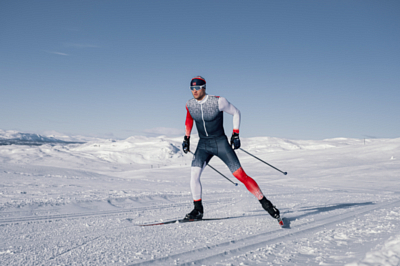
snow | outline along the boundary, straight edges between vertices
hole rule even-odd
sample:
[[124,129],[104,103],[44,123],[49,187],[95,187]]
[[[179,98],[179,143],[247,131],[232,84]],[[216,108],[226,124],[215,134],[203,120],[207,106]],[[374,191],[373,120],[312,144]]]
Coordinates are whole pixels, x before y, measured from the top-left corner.
[[[25,140],[35,141],[34,145],[4,145],[0,145],[0,265],[269,265],[400,265],[400,186],[399,177],[400,139],[356,139],[340,138],[321,140],[294,140],[266,137],[242,138],[242,148],[289,174],[284,175],[241,151],[236,151],[245,171],[257,181],[266,196],[280,209],[287,225],[281,229],[277,222],[267,215],[253,195],[241,184],[234,186],[209,167],[205,169],[202,177],[205,218],[232,217],[222,220],[143,227],[139,225],[181,218],[193,208],[189,185],[191,156],[183,154],[180,149],[182,138],[152,137],[135,136],[124,140],[89,138],[52,133],[48,136],[0,130],[0,140],[13,140],[20,144]],[[209,164],[236,182],[227,167],[218,159],[213,158]],[[193,151],[196,146],[196,136],[192,136],[191,147]],[[69,144],[61,141],[87,141],[83,143]]]

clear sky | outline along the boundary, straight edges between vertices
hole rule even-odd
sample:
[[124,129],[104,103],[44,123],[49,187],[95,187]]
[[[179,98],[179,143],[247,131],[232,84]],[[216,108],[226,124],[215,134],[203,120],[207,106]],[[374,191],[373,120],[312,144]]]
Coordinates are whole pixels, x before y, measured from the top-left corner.
[[[241,111],[242,117],[240,132],[243,137],[266,136],[297,139],[319,139],[339,137],[370,137],[389,138],[400,137],[400,0],[289,1],[165,1],[0,1],[0,129],[40,133],[51,131],[66,133],[118,138],[124,138],[135,135],[184,135],[185,103],[191,96],[189,85],[192,76],[201,75],[207,80],[207,93],[225,97]],[[225,114],[226,133],[230,134],[233,119]]]

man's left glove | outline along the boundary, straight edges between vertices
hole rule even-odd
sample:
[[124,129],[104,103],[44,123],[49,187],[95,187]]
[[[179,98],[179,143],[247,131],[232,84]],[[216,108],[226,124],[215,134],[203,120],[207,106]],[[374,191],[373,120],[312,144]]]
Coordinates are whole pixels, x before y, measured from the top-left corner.
[[190,151],[190,137],[186,136],[184,138],[183,144],[182,142],[182,147],[183,151],[185,154]]
[[233,133],[231,137],[231,141],[230,143],[231,147],[235,150],[235,149],[239,149],[241,145],[240,143],[239,134],[237,133]]

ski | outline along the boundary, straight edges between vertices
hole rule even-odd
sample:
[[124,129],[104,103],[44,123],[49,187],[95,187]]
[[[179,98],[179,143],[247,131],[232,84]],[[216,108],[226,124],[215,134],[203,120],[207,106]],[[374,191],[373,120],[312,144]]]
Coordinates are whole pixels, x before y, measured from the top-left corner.
[[[137,225],[140,226],[153,226],[170,224],[179,223],[198,222],[205,221],[203,222],[210,221],[226,220],[229,219],[240,218],[244,216],[239,216],[241,217],[228,217],[218,218],[192,219],[183,219],[169,220],[169,221],[153,223],[143,224]],[[284,218],[278,217],[277,220],[279,224],[282,228],[285,228]]]
[[151,226],[162,225],[178,223],[198,222],[205,221],[210,221],[223,220],[232,218],[230,217],[225,217],[223,218],[218,218],[200,219],[179,219],[162,222],[153,223],[147,224],[142,224],[138,226]]

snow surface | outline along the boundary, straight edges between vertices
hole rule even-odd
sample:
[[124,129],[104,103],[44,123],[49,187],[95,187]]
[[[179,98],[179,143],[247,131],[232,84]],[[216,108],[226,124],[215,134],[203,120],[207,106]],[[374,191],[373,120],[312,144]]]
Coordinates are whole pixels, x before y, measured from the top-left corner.
[[[242,148],[289,174],[285,176],[241,151],[236,151],[245,171],[257,181],[264,193],[281,211],[286,223],[285,228],[280,228],[277,222],[267,215],[253,195],[242,185],[234,186],[209,167],[205,169],[202,177],[205,218],[231,217],[230,219],[144,227],[138,225],[181,218],[193,208],[189,185],[191,155],[182,154],[180,149],[182,138],[158,138],[132,137],[124,140],[93,139],[83,144],[48,143],[44,138],[42,146],[12,145],[0,145],[0,265],[221,265],[399,265],[400,261],[400,148],[400,139],[352,139],[342,138],[322,140],[291,140],[265,137],[242,139]],[[236,181],[227,168],[217,157],[209,163],[224,174]],[[23,138],[23,133],[0,131],[0,139]],[[77,140],[81,137],[64,137],[64,140]],[[196,149],[196,139],[194,135],[191,148]]]

